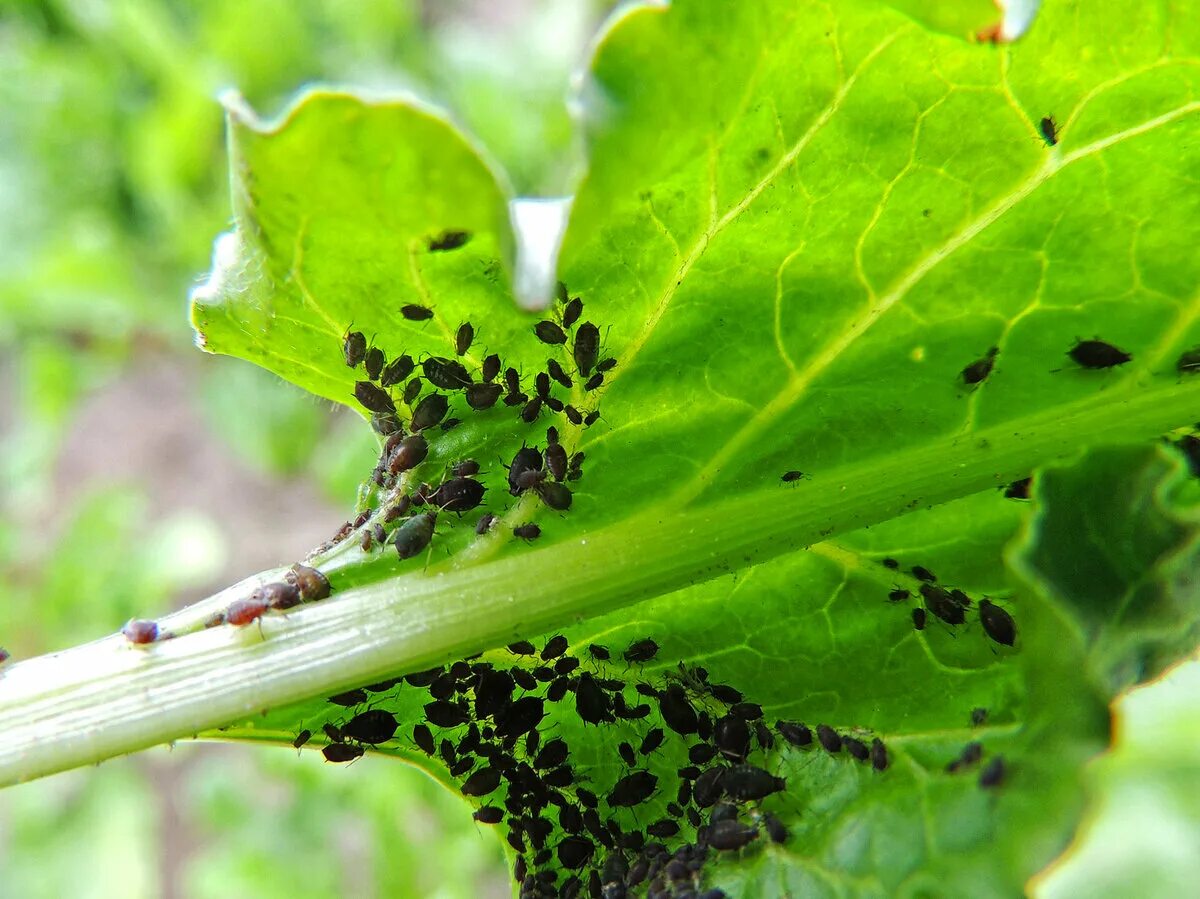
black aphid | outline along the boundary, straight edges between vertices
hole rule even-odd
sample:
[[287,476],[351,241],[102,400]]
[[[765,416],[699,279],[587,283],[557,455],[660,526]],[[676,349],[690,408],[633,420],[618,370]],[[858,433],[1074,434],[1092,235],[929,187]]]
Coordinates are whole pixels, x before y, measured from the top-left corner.
[[1176,364],[1176,370],[1182,374],[1188,374],[1200,371],[1200,346],[1197,346],[1183,352],[1178,358]]
[[491,383],[472,384],[466,388],[465,394],[468,405],[476,411],[483,411],[492,407],[502,394],[502,385]]
[[763,714],[762,706],[755,703],[743,702],[738,702],[731,706],[729,713],[748,721],[754,721],[760,719]]
[[562,314],[562,325],[564,329],[570,329],[578,321],[583,309],[583,304],[581,299],[577,297],[570,300],[566,305]]
[[583,423],[585,427],[590,427],[599,419],[600,415],[599,409],[597,408],[588,413],[583,419]]
[[589,654],[594,660],[601,661],[607,661],[611,658],[609,650],[605,647],[597,644],[589,644],[588,649]]
[[930,571],[922,566],[912,566],[911,571],[912,575],[917,579],[927,583],[936,583],[937,579],[935,575]]
[[344,737],[361,743],[372,744],[379,744],[392,739],[399,725],[394,715],[382,709],[371,709],[355,716],[341,728]]
[[972,727],[977,727],[985,724],[988,720],[988,709],[981,707],[974,707],[971,712],[970,719]]
[[564,412],[569,421],[574,425],[579,426],[583,424],[583,417],[581,413],[571,405],[565,405]]
[[600,336],[598,327],[590,321],[580,325],[575,335],[573,350],[573,356],[578,372],[585,377],[590,374],[598,359]]
[[758,837],[758,830],[755,826],[743,823],[735,819],[719,821],[708,826],[704,833],[705,841],[709,846],[720,851],[735,851],[743,848]]
[[953,600],[949,592],[944,589],[933,584],[926,583],[921,585],[920,589],[926,609],[947,624],[956,625],[964,623],[965,619],[965,613],[963,607]]
[[597,389],[603,384],[604,378],[604,373],[596,372],[585,382],[584,389],[589,392]]
[[883,771],[889,766],[889,758],[885,744],[878,738],[873,738],[870,749],[870,757],[873,768],[877,771]]
[[692,788],[693,801],[700,808],[710,807],[724,795],[722,781],[727,769],[716,765],[704,771],[696,778]]
[[980,620],[987,635],[996,642],[1011,647],[1015,642],[1016,628],[1013,618],[1006,610],[985,598],[979,602]]
[[501,780],[501,772],[497,769],[490,767],[485,767],[474,772],[461,786],[461,792],[466,796],[483,796],[488,795],[497,789]]
[[571,508],[573,497],[571,490],[563,484],[551,480],[538,485],[535,490],[540,499],[550,508],[559,511],[565,511]]
[[402,395],[402,401],[407,405],[412,405],[421,392],[424,384],[420,378],[414,377],[406,385]]
[[653,794],[657,786],[658,780],[657,776],[647,771],[636,771],[623,777],[616,782],[606,798],[607,804],[611,807],[632,807],[648,800]]
[[524,523],[513,528],[513,533],[514,537],[531,541],[537,539],[541,534],[541,528],[535,523]]
[[519,495],[522,491],[522,477],[531,472],[540,472],[543,467],[543,458],[541,452],[535,447],[522,447],[515,455],[509,467],[508,480],[511,495]]
[[762,799],[768,795],[786,789],[786,779],[778,777],[763,769],[749,764],[738,764],[728,769],[722,778],[722,785],[726,795],[738,801],[746,801]]
[[133,618],[129,620],[122,629],[122,633],[132,645],[146,645],[156,641],[159,634],[159,629],[156,621]]
[[812,733],[809,727],[799,722],[779,720],[775,725],[776,729],[785,740],[792,745],[802,747],[812,744]]
[[538,397],[544,400],[550,395],[550,382],[549,375],[544,372],[540,372],[535,377],[535,390]]
[[380,384],[384,387],[391,387],[405,380],[414,371],[414,363],[410,355],[405,354],[394,359],[384,367],[380,375]]
[[914,628],[919,631],[924,629],[926,625],[926,611],[922,608],[914,608],[912,611],[912,619]]
[[560,634],[552,637],[548,640],[540,655],[542,661],[548,661],[556,659],[565,653],[569,645],[566,637]]
[[849,754],[859,761],[866,761],[870,755],[870,751],[867,745],[859,739],[846,735],[843,739],[843,746]]
[[581,868],[587,863],[594,853],[595,849],[594,844],[582,836],[574,835],[566,837],[559,842],[556,851],[559,862],[566,868],[570,870]]
[[1132,360],[1132,355],[1102,340],[1095,340],[1078,341],[1072,349],[1067,352],[1070,358],[1082,367],[1094,370],[1107,369],[1127,363]]
[[991,347],[984,356],[971,363],[962,369],[960,376],[965,385],[974,385],[980,383],[988,377],[993,369],[995,358],[998,353],[998,347]]
[[410,426],[414,432],[430,428],[442,421],[448,410],[448,399],[440,393],[430,393],[419,402],[414,409]]
[[332,743],[322,747],[322,753],[326,761],[338,763],[352,761],[364,755],[365,750],[360,746],[338,743]]
[[400,312],[405,319],[412,321],[422,321],[427,320],[433,317],[433,311],[427,307],[417,304],[408,304],[401,307]]
[[311,739],[312,733],[309,729],[304,729],[298,733],[292,744],[295,748],[299,749]]
[[730,715],[725,715],[715,721],[712,741],[721,754],[732,760],[741,761],[745,759],[749,751],[750,739],[750,728],[746,721],[738,716]]
[[698,765],[705,765],[714,758],[717,752],[717,748],[707,743],[697,743],[690,748],[688,752],[689,761],[693,764]]
[[789,470],[782,475],[780,479],[782,483],[791,483],[796,482],[804,478],[805,476],[803,472],[798,470]]
[[986,789],[996,788],[1003,784],[1006,776],[1006,766],[1002,756],[996,756],[986,765],[980,773],[978,782],[980,787]]
[[590,673],[585,672],[579,677],[575,692],[575,703],[577,714],[585,723],[600,724],[612,720],[611,701],[598,682]]
[[471,238],[471,233],[467,231],[458,229],[444,230],[438,235],[429,239],[428,248],[431,252],[448,251],[463,247]]
[[568,460],[566,452],[562,445],[556,442],[550,442],[545,452],[545,467],[553,478],[557,481],[562,481],[566,478],[568,471]]
[[473,819],[479,823],[490,824],[495,824],[500,822],[503,818],[504,814],[504,810],[495,806],[481,806],[473,815]]
[[547,370],[550,377],[567,389],[573,388],[573,382],[559,363],[553,359],[547,359]]
[[698,724],[697,713],[689,701],[683,687],[677,684],[671,684],[659,695],[659,708],[665,724],[675,732],[685,736],[696,732]]
[[560,345],[566,342],[566,335],[559,325],[549,320],[544,320],[537,323],[534,327],[534,332],[538,339],[544,343],[551,345]]
[[638,750],[641,755],[647,755],[653,752],[662,745],[665,738],[665,732],[660,728],[654,728],[646,734]]
[[394,434],[403,430],[402,426],[396,413],[388,412],[383,413],[373,413],[371,419],[371,425],[373,429],[382,436],[389,436]]
[[355,331],[346,333],[343,344],[343,350],[345,362],[348,367],[355,368],[364,361],[367,343],[363,333]]
[[428,755],[434,755],[434,743],[432,734],[429,728],[423,724],[415,726],[413,735],[414,741],[420,749]]
[[513,702],[497,719],[496,735],[502,738],[508,738],[519,737],[536,728],[543,718],[545,714],[543,699],[537,697],[527,696]]
[[660,646],[652,639],[647,638],[633,642],[623,654],[624,660],[631,663],[643,663],[652,660],[657,654]]
[[330,702],[343,707],[351,707],[367,701],[367,695],[365,691],[361,689],[356,689],[348,691],[327,698]]
[[364,408],[377,413],[395,413],[395,405],[388,393],[369,381],[359,381],[355,383],[354,396]]
[[520,413],[520,417],[523,422],[530,424],[536,421],[542,410],[543,401],[541,397],[535,397],[524,405]]
[[322,730],[328,740],[335,743],[342,742],[342,737],[340,728],[328,722],[322,725]]
[[899,563],[896,559],[888,557],[881,560],[881,564],[890,569],[895,570],[899,569]]
[[896,602],[905,601],[911,597],[911,593],[906,589],[898,589],[891,590],[888,595],[889,601]]
[[823,748],[831,754],[835,754],[841,751],[842,745],[842,739],[840,735],[830,727],[824,724],[817,725],[817,734],[818,740]]
[[679,824],[668,818],[664,818],[651,824],[646,827],[646,832],[653,837],[660,839],[668,839],[679,833],[680,829]]
[[422,362],[422,370],[426,380],[438,388],[449,390],[455,390],[468,387],[472,383],[470,375],[466,368],[460,362],[442,357],[429,357]]
[[1053,116],[1044,116],[1039,123],[1039,129],[1042,136],[1048,146],[1055,146],[1059,139],[1058,126]]
[[453,728],[467,723],[470,719],[469,710],[465,707],[449,700],[437,700],[425,704],[423,708],[426,719],[431,723],[440,728]]
[[397,443],[387,463],[387,469],[393,475],[410,470],[420,464],[428,455],[428,444],[425,437],[419,434],[414,434],[403,438]]
[[428,500],[442,510],[460,514],[475,508],[482,502],[486,488],[481,482],[469,477],[455,477],[441,484],[433,495]]
[[1006,487],[1004,494],[1005,498],[1022,500],[1029,499],[1032,480],[1032,477],[1028,477],[1013,482]]
[[366,352],[364,360],[365,369],[369,379],[373,381],[379,380],[386,361],[385,355],[381,349],[377,347],[372,347]]
[[569,752],[569,747],[565,740],[558,738],[546,743],[537,755],[533,763],[535,768],[543,770],[561,766],[568,756]]
[[743,701],[743,697],[742,693],[729,685],[723,684],[709,684],[707,687],[708,692],[719,701],[729,705]]
[[632,768],[636,767],[637,761],[635,752],[632,746],[627,742],[621,742],[618,746],[618,753],[627,767]]
[[428,546],[432,538],[436,519],[434,513],[423,513],[410,518],[395,531],[393,539],[399,558],[406,559],[416,556]]

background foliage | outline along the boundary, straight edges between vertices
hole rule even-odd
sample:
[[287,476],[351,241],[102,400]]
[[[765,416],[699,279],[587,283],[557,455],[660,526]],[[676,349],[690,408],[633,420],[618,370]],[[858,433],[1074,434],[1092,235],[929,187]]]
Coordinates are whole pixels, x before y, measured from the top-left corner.
[[[273,110],[299,85],[313,78],[389,87],[407,85],[445,101],[501,160],[520,191],[555,192],[567,185],[573,159],[561,95],[590,23],[576,4],[540,4],[506,25],[531,49],[481,68],[478,60],[498,23],[470,10],[437,13],[390,2],[347,16],[340,4],[223,3],[186,5],[125,2],[106,7],[53,2],[5,6],[0,61],[0,222],[0,338],[6,351],[0,386],[16,399],[4,405],[4,515],[0,523],[0,565],[8,588],[5,645],[25,656],[110,631],[130,614],[194,597],[208,585],[301,553],[331,529],[373,453],[364,431],[248,365],[198,358],[186,343],[181,300],[188,281],[207,264],[210,237],[227,219],[220,113],[211,97],[219,86],[234,84],[261,110]],[[245,753],[224,746],[214,752],[160,751],[6,792],[0,877],[52,895],[104,889],[88,872],[101,863],[122,872],[120,895],[241,891],[258,895],[331,895],[353,882],[366,894],[475,895],[499,851],[470,825],[457,800],[402,767],[371,759],[345,772],[277,752]],[[248,507],[197,506],[185,483],[150,478],[103,455],[127,455],[125,433],[161,420],[163,407],[181,408],[184,426],[163,430],[146,459],[189,460],[194,480],[214,469],[237,469],[230,492],[247,483],[259,486]],[[1184,754],[1163,758],[1160,739],[1135,739],[1093,772],[1098,789],[1111,788],[1130,827],[1139,826],[1127,812],[1197,773]],[[1181,740],[1198,725],[1185,709],[1142,724]],[[1161,857],[1186,837],[1194,810],[1173,806]],[[440,818],[443,836],[425,845],[411,841],[428,814]],[[1079,889],[1099,889],[1078,865],[1069,874]],[[1147,861],[1093,850],[1112,865]],[[1119,841],[1110,824],[1096,827],[1095,840]],[[1183,861],[1161,873],[1165,883],[1187,871]],[[460,874],[430,879],[428,868]],[[280,35],[264,48],[258,33]]]

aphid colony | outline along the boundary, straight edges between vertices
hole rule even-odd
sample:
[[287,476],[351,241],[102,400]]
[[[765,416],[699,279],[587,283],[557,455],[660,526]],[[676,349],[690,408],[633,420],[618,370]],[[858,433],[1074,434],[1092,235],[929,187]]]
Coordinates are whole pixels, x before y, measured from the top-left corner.
[[[1091,370],[1106,370],[1132,361],[1132,355],[1105,341],[1097,338],[1090,340],[1079,340],[1065,353],[1081,368]],[[968,386],[975,386],[986,380],[992,373],[999,351],[998,347],[992,346],[983,356],[963,367],[959,376],[962,383]],[[1182,354],[1177,364],[1177,369],[1180,373],[1200,369],[1200,348]]]
[[[228,624],[241,627],[258,621],[270,611],[282,612],[304,603],[314,602],[327,598],[331,592],[330,585],[324,574],[314,568],[297,563],[288,570],[280,581],[268,583],[255,588],[249,595],[236,599],[224,610],[213,614],[204,623],[205,628]],[[122,629],[123,634],[132,645],[146,645],[175,636],[161,630],[155,620],[131,619]]]
[[[455,359],[432,356],[418,362],[405,353],[389,362],[381,349],[369,345],[363,332],[349,331],[343,339],[343,358],[350,368],[363,367],[368,379],[356,382],[353,395],[372,415],[372,427],[385,438],[382,454],[371,479],[387,495],[378,521],[368,511],[343,527],[325,549],[357,531],[364,552],[391,543],[402,560],[417,556],[431,545],[441,513],[463,514],[482,506],[488,489],[478,477],[481,465],[469,458],[449,467],[438,484],[412,483],[416,470],[429,456],[435,427],[447,431],[461,422],[450,415],[452,398],[461,394],[469,410],[482,413],[500,403],[517,409],[520,421],[532,425],[546,409],[577,427],[589,427],[599,419],[598,408],[585,413],[554,395],[556,386],[571,391],[579,378],[586,393],[598,388],[617,360],[600,357],[600,330],[590,321],[579,323],[584,303],[559,284],[555,319],[539,321],[532,329],[537,339],[551,347],[570,347],[570,357],[547,359],[546,369],[532,378],[532,397],[516,368],[506,367],[498,354],[489,354],[476,367],[468,355],[475,338],[475,328],[467,321],[454,334]],[[507,465],[507,485],[510,496],[534,495],[548,508],[565,513],[573,505],[573,491],[566,485],[582,477],[583,452],[569,452],[559,439],[559,428],[553,425],[546,430],[546,447],[523,445]],[[510,527],[513,538],[532,542],[541,535],[541,526],[532,522],[517,522]],[[400,310],[409,321],[425,321],[435,314],[427,307],[411,304]],[[476,523],[477,535],[489,533],[498,521],[497,514],[486,510]],[[402,421],[397,403],[408,407],[407,421]]]
[[[910,569],[911,576],[917,582],[916,591],[920,596],[922,605],[912,609],[912,618],[915,629],[925,630],[929,613],[951,627],[965,624],[968,611],[975,607],[984,632],[995,643],[1012,647],[1016,641],[1017,629],[1012,615],[1004,608],[985,597],[976,604],[962,589],[940,586],[935,575],[925,567],[917,565]],[[898,585],[888,593],[888,599],[892,602],[904,602],[913,597],[913,590]],[[899,564],[896,559],[884,558],[881,564],[892,570],[899,570]]]
[[[628,674],[656,658],[660,649],[653,639],[638,640],[619,652],[594,643],[570,653],[567,639],[558,634],[539,648],[527,640],[512,644],[498,661],[475,657],[331,697],[332,704],[349,709],[349,718],[324,725],[326,760],[356,760],[369,747],[397,738],[398,720],[382,707],[391,691],[416,689],[428,694],[421,720],[410,733],[420,751],[445,763],[464,795],[480,801],[473,818],[481,824],[502,825],[517,859],[514,872],[522,896],[627,896],[646,888],[652,896],[722,896],[700,889],[707,863],[722,853],[789,839],[785,825],[760,804],[787,788],[786,780],[765,767],[767,753],[818,750],[883,772],[890,766],[887,748],[878,736],[783,720],[768,725],[761,707],[730,685],[711,682],[704,668],[683,665],[655,678]],[[586,774],[574,768],[570,733],[551,722],[564,716],[575,715],[589,732],[588,750],[602,744],[612,752],[614,774],[602,777],[592,765]],[[687,764],[673,771],[664,760],[685,756]],[[295,743],[302,746],[313,734],[304,729]]]

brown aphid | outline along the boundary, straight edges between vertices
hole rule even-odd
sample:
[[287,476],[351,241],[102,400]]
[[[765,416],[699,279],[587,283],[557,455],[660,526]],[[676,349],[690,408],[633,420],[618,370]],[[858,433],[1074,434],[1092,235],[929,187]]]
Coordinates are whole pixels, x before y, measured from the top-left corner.
[[300,604],[301,596],[299,588],[295,584],[284,582],[272,582],[264,585],[258,589],[259,596],[270,608],[282,611]]
[[284,577],[298,588],[302,601],[309,602],[327,598],[331,591],[328,579],[317,569],[301,564],[295,564]]
[[355,383],[354,396],[365,409],[378,413],[396,413],[395,405],[388,393],[369,381],[359,381]]
[[1058,143],[1059,137],[1059,133],[1057,123],[1052,115],[1043,117],[1039,123],[1039,130],[1044,140],[1048,146],[1054,146]]
[[423,389],[423,383],[422,379],[418,377],[414,377],[406,385],[402,397],[402,401],[407,405],[412,405]]
[[405,380],[412,372],[415,366],[411,356],[406,354],[398,357],[384,367],[380,375],[380,383],[382,387],[391,387]]
[[263,598],[252,596],[233,601],[225,611],[226,622],[235,626],[241,627],[259,620],[268,611],[269,607]]
[[492,407],[500,397],[503,391],[502,385],[494,383],[482,383],[472,384],[465,389],[465,395],[469,406],[476,411],[483,411]]
[[433,311],[427,307],[417,304],[408,304],[401,307],[400,311],[403,317],[410,321],[424,321],[433,318]]
[[364,359],[365,369],[368,376],[369,380],[374,381],[379,380],[386,361],[386,357],[381,349],[377,347],[372,347],[366,351]]
[[344,361],[348,367],[354,368],[363,362],[366,351],[366,340],[363,333],[355,331],[346,333],[343,344]]
[[561,483],[554,481],[544,481],[534,489],[536,493],[548,507],[558,511],[566,511],[571,507],[573,496],[571,490]]
[[[128,621],[122,629],[122,633],[132,645],[144,645],[152,643],[158,639],[159,633],[157,622],[150,620],[132,618]],[[8,658],[7,651],[3,657]]]
[[400,440],[395,447],[387,463],[387,469],[393,475],[410,470],[420,464],[426,457],[428,453],[428,444],[425,437],[420,434],[413,434]]

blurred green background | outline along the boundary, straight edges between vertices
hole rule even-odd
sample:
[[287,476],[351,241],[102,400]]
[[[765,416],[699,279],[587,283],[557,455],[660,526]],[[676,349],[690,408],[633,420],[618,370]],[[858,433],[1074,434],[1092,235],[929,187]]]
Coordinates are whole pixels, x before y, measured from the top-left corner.
[[[235,87],[265,116],[279,112],[299,87],[314,82],[413,92],[444,105],[497,159],[520,194],[567,193],[581,161],[564,99],[609,0],[40,0],[0,0],[0,632],[0,644],[21,658],[111,633],[129,617],[182,605],[249,573],[302,557],[345,519],[359,479],[374,465],[374,438],[358,421],[240,361],[206,356],[192,348],[186,316],[186,293],[207,270],[212,239],[229,221],[220,91]],[[164,748],[0,792],[0,897],[507,896],[510,887],[498,844],[474,825],[462,804],[422,774],[391,761],[368,758],[348,767],[324,765],[318,754],[201,743]],[[1189,700],[1200,691],[1200,668],[1193,664],[1129,701],[1132,741],[1091,773],[1108,809],[1076,860],[1047,881],[1048,896],[1125,895],[1143,871],[1169,865],[1183,888],[1200,880],[1197,801],[1168,803],[1172,782],[1193,783],[1200,772],[1200,719]],[[1130,823],[1133,809],[1152,817],[1155,831]],[[1129,843],[1130,831],[1156,837]]]

